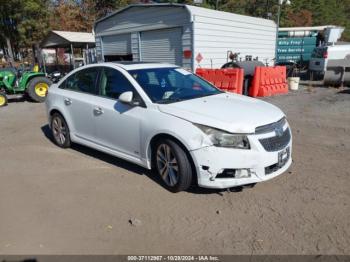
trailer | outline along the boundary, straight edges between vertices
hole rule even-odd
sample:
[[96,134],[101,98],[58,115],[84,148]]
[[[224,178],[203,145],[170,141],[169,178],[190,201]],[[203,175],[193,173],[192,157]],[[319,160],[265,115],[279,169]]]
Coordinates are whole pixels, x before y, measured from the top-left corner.
[[97,21],[94,26],[94,31],[96,42],[97,61],[132,61],[163,62],[175,64],[195,71],[197,67],[208,68],[219,68],[229,61],[228,52],[239,53],[241,61],[248,56],[270,65],[274,64],[276,41],[276,25],[274,21],[260,18],[240,15],[193,6],[180,4],[138,4],[128,6]]

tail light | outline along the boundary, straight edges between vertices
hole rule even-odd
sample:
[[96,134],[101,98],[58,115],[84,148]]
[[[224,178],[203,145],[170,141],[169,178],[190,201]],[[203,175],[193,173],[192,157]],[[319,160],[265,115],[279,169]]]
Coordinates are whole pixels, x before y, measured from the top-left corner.
[[323,58],[328,58],[328,52],[327,51],[323,53]]

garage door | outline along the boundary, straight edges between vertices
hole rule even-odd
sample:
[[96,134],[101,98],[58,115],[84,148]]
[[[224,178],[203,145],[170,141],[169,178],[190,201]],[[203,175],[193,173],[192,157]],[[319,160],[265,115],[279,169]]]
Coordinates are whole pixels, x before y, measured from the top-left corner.
[[182,66],[182,32],[181,28],[174,28],[170,29],[166,29],[149,31],[141,32],[141,57],[142,61],[151,62],[164,62],[178,65]]
[[129,34],[122,34],[120,35],[105,36],[102,38],[103,48],[103,54],[106,56],[122,55],[126,55],[131,54],[131,35]]

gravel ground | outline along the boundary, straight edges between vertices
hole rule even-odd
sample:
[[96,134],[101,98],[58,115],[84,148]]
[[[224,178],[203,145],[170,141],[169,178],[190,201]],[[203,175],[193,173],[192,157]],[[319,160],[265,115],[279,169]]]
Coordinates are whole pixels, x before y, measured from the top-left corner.
[[14,102],[0,111],[0,254],[350,254],[350,211],[349,207],[350,191],[350,91],[324,88],[302,89],[296,93],[264,99],[281,107],[287,115],[293,130],[294,141],[293,164],[288,172],[274,179],[238,193],[194,188],[189,191],[176,194],[170,193],[161,186],[158,179],[146,170],[96,151],[77,145],[67,150],[60,149],[50,141],[44,105],[27,102]]

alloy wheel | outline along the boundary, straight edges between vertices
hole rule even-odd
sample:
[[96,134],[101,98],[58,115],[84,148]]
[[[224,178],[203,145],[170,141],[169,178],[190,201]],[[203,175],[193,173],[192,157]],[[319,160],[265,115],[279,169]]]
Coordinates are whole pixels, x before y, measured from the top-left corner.
[[67,129],[65,125],[65,124],[60,117],[54,117],[52,124],[53,134],[56,141],[59,145],[64,145],[65,142],[67,138]]
[[170,146],[166,144],[160,144],[157,150],[157,155],[156,153],[157,161],[157,166],[158,172],[166,184],[171,187],[175,186],[178,182],[179,178],[179,172],[178,163],[176,158]]

